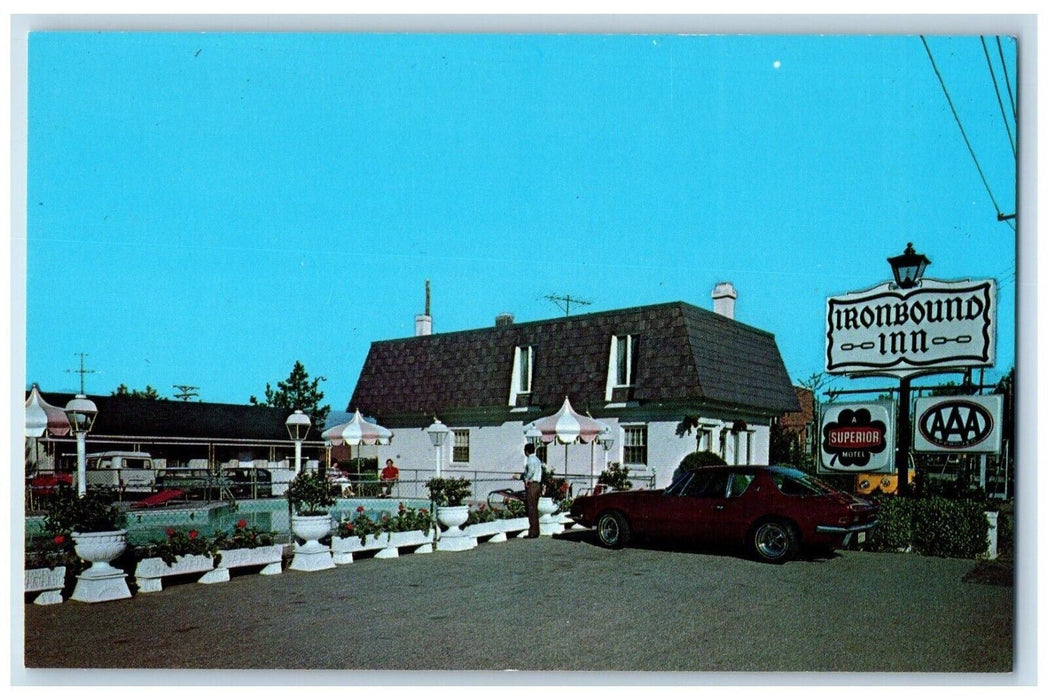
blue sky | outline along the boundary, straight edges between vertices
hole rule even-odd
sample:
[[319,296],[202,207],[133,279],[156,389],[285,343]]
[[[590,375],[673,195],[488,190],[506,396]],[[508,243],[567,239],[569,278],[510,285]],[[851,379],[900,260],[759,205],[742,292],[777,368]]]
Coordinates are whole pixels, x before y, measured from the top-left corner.
[[[1002,375],[1015,362],[1015,231],[1000,222],[918,36],[427,35],[421,34],[32,33],[29,44],[26,377],[47,392],[77,389],[77,352],[88,352],[87,392],[107,394],[120,384],[174,394],[173,384],[197,385],[201,401],[242,403],[288,375],[296,359],[318,376],[333,408],[345,408],[371,341],[410,336],[430,279],[435,333],[489,326],[501,311],[527,322],[563,314],[545,295],[566,294],[592,301],[586,312],[681,300],[710,309],[713,284],[729,279],[739,292],[735,318],[775,334],[790,377],[799,380],[823,369],[825,297],[871,286],[891,276],[886,260],[911,242],[932,259],[930,278],[993,277],[999,281],[998,365],[986,379]],[[1015,212],[1015,160],[979,37],[931,36],[927,41],[997,204],[1005,214]],[[1013,134],[1015,129],[994,37],[986,39]],[[1002,41],[1011,89],[1015,90],[1015,43]]]

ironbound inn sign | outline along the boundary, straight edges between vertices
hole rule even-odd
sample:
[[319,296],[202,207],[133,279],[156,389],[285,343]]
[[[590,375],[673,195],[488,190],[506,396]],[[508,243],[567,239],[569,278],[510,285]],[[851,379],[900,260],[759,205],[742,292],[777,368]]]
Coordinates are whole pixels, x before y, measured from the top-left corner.
[[995,357],[996,321],[996,284],[994,280],[947,282],[925,279],[919,287],[903,291],[886,283],[865,291],[832,297],[827,300],[826,372],[842,374],[883,374],[901,376],[940,369],[994,366]]

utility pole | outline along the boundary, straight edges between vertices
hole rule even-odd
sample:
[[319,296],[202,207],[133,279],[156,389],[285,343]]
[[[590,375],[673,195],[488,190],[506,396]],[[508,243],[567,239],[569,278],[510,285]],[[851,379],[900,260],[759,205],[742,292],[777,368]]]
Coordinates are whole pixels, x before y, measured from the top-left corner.
[[89,354],[80,352],[82,353],[73,353],[80,357],[79,369],[70,369],[64,370],[68,373],[76,373],[80,374],[80,389],[79,394],[86,395],[85,389],[84,374],[96,373],[96,370],[85,369],[85,364],[84,359]]
[[589,305],[593,302],[586,300],[576,298],[569,295],[555,295],[551,294],[544,297],[554,303],[565,312],[565,316],[569,316],[572,302],[578,305]]
[[181,399],[184,403],[192,397],[198,396],[198,392],[194,391],[200,387],[187,385],[171,385],[175,388],[180,390],[180,393],[175,394],[175,398]]

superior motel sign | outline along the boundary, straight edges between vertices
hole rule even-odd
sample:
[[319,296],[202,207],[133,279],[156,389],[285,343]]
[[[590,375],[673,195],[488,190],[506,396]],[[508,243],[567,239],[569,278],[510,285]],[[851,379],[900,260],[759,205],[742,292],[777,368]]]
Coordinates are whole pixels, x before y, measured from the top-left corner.
[[827,298],[826,372],[840,374],[875,374],[899,376],[954,368],[989,367],[995,363],[996,318],[996,282],[992,280],[948,282],[924,279],[919,287],[903,290],[886,283],[865,291]]

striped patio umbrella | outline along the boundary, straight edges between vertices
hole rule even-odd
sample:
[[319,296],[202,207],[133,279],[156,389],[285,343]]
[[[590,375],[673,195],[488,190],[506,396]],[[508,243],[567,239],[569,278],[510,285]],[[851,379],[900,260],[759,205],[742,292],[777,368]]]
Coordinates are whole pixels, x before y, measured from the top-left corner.
[[[525,435],[536,429],[541,435],[541,440],[546,443],[558,442],[565,446],[565,475],[568,469],[568,445],[574,443],[592,443],[604,432],[610,430],[609,426],[588,416],[577,413],[572,407],[567,396],[559,412],[550,416],[538,419],[524,426]],[[592,471],[592,450],[591,452],[591,473]]]
[[346,423],[336,425],[323,431],[322,438],[333,445],[340,445],[344,444],[355,446],[360,444],[373,445],[388,445],[393,436],[391,431],[379,425],[364,420],[358,409],[352,420]]
[[25,437],[39,438],[47,434],[58,436],[64,436],[70,434],[71,430],[68,418],[65,413],[63,408],[56,407],[46,402],[39,392],[38,387],[34,384],[25,403]]

